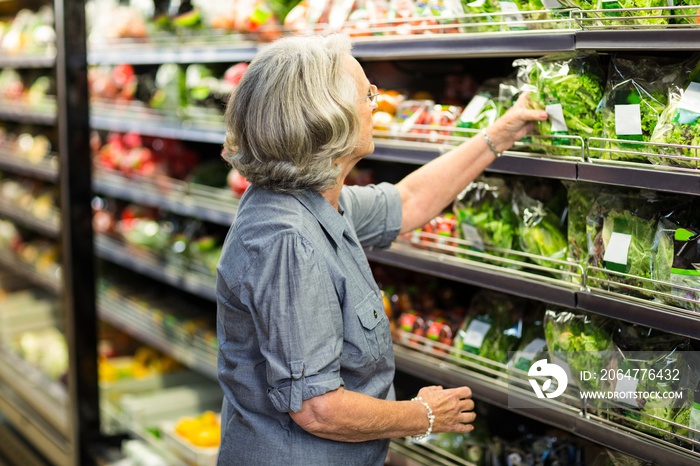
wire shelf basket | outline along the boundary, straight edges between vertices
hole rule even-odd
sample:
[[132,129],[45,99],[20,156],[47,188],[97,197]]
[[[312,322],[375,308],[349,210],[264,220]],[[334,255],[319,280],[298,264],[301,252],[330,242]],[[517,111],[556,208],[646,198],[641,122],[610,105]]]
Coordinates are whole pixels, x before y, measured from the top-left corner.
[[590,10],[576,10],[572,12],[572,17],[582,30],[604,30],[637,29],[662,29],[695,28],[700,27],[700,9],[698,5],[692,6],[667,6],[636,8],[620,8],[618,2],[602,2],[618,8],[610,8]]
[[586,161],[592,163],[650,168],[650,164],[656,169],[690,173],[700,173],[700,146],[677,144],[659,143],[621,139],[599,138],[587,138],[587,154]]

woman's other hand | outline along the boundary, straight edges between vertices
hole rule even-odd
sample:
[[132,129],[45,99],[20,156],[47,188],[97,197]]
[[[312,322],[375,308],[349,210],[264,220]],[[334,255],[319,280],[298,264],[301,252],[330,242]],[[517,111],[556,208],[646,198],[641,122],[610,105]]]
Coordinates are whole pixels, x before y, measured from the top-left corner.
[[442,432],[460,432],[464,433],[472,431],[474,428],[472,424],[476,417],[474,411],[474,401],[471,399],[472,395],[471,389],[465,386],[456,388],[445,389],[441,386],[430,386],[422,388],[417,395],[426,403],[430,406],[435,417],[433,428],[433,433]]

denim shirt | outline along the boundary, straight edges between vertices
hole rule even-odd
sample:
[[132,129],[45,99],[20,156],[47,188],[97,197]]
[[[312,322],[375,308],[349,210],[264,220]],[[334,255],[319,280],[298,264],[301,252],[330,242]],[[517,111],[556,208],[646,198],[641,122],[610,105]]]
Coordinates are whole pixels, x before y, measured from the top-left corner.
[[342,188],[338,212],[318,192],[308,191],[298,195],[274,193],[261,188],[250,187],[241,201],[237,215],[226,239],[217,271],[217,299],[219,354],[218,361],[219,380],[225,394],[222,412],[222,439],[218,465],[383,465],[390,442],[385,439],[354,443],[326,440],[308,433],[291,420],[289,412],[299,412],[303,401],[342,387],[382,399],[393,399],[394,362],[390,331],[381,296],[362,248],[367,246],[386,247],[396,238],[401,226],[401,200],[397,189],[392,184],[384,183],[375,186]]

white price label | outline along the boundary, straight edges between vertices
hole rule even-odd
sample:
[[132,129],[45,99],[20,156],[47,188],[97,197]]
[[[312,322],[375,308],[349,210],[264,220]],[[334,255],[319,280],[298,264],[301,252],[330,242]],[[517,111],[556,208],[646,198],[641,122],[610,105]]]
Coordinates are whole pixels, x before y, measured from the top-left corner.
[[558,0],[542,0],[542,4],[548,9],[552,10],[564,8]]
[[546,347],[546,341],[540,338],[536,338],[529,343],[520,353],[520,357],[527,360],[531,361],[536,355]]
[[545,108],[551,122],[551,131],[558,133],[568,133],[568,129],[564,118],[563,109],[560,103],[547,105]]
[[695,113],[700,113],[700,83],[695,82],[691,82],[683,94],[678,105],[679,108]]
[[642,135],[641,117],[640,104],[626,104],[624,105],[615,105],[615,130],[617,135]]
[[615,393],[615,400],[633,407],[639,407],[633,394],[637,391],[638,379],[629,377],[624,377],[617,380],[614,393]]
[[469,325],[463,336],[463,345],[479,349],[482,345],[486,334],[489,330],[492,324],[474,319]]
[[520,11],[515,3],[510,1],[502,1],[500,3],[502,13],[504,14],[504,19],[511,27],[526,28],[526,26],[523,22],[523,17]]
[[475,226],[469,224],[463,223],[462,226],[462,231],[463,237],[466,241],[479,250],[482,251],[485,249],[484,243]]
[[603,261],[617,264],[626,265],[628,261],[628,256],[632,235],[617,232],[613,232],[607,245],[603,259]]
[[460,121],[467,123],[473,123],[477,121],[477,118],[483,110],[489,100],[488,98],[482,95],[475,95],[471,100],[465,109],[460,117]]

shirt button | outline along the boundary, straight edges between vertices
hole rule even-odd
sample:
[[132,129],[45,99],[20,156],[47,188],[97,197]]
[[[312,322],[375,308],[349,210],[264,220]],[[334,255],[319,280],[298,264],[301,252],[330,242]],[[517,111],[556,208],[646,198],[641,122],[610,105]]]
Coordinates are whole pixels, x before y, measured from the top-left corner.
[[378,315],[376,310],[373,310],[373,314],[375,319],[376,319]]

